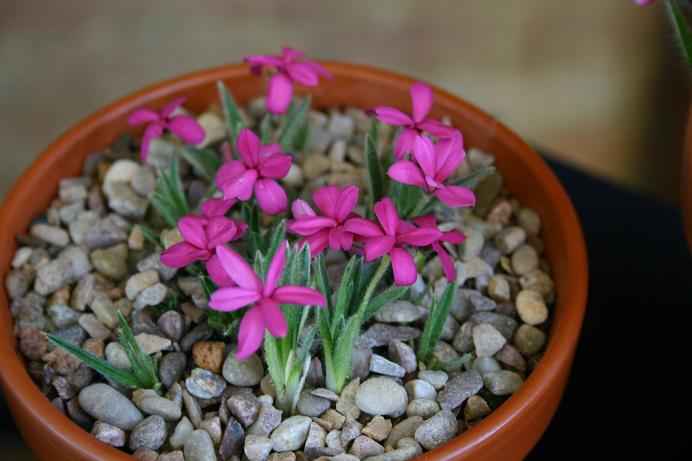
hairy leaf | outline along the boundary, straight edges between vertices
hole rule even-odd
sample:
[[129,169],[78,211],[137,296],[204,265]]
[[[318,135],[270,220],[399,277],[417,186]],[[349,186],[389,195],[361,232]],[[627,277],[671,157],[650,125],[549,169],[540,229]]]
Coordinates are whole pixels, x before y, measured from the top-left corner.
[[369,134],[365,134],[365,144],[364,149],[368,172],[370,179],[371,188],[373,203],[379,201],[382,197],[384,193],[384,179],[380,160],[377,154],[377,148],[374,140]]
[[311,98],[307,95],[299,105],[292,104],[286,116],[286,122],[280,135],[278,140],[283,151],[287,151],[294,146],[294,142],[299,131],[304,122],[311,103]]
[[238,156],[236,140],[244,125],[237,106],[233,98],[222,81],[218,81],[217,86],[220,94],[223,110],[227,124],[231,147],[236,156]]
[[489,176],[495,171],[495,167],[491,166],[488,166],[472,173],[454,182],[454,186],[455,185],[466,187],[472,189],[476,187],[480,182]]
[[448,315],[455,298],[457,290],[457,279],[453,283],[448,284],[439,302],[434,302],[430,309],[423,332],[419,340],[417,354],[418,360],[427,363],[430,359],[435,346],[440,338],[444,324]]
[[182,149],[182,156],[193,168],[197,174],[211,183],[213,183],[216,173],[223,163],[221,157],[209,149],[199,149],[185,144]]
[[400,298],[407,292],[409,287],[392,286],[371,299],[366,308],[363,318],[363,322],[368,320],[384,307],[392,303]]

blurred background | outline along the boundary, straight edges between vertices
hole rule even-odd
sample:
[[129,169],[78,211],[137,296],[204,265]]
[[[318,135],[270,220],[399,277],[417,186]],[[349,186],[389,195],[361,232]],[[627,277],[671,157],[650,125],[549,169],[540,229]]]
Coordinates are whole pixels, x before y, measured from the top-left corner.
[[[285,43],[307,51],[310,57],[357,62],[398,71],[441,86],[485,109],[550,155],[621,184],[677,203],[679,199],[681,157],[686,113],[689,102],[687,73],[667,20],[663,3],[637,8],[632,0],[525,0],[518,2],[475,0],[380,0],[376,1],[274,0],[147,0],[59,0],[0,0],[0,199],[5,195],[28,164],[60,133],[101,106],[149,84],[181,73],[241,60],[245,54],[275,52]],[[0,438],[5,460],[31,460],[3,409]]]

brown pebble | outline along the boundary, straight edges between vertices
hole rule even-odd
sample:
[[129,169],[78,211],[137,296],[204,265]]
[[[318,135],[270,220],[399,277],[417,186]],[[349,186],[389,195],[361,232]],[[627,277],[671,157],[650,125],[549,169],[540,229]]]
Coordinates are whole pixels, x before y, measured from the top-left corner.
[[198,367],[206,369],[215,373],[219,373],[223,362],[223,356],[225,348],[225,343],[218,341],[205,341],[194,344],[192,351],[193,359]]

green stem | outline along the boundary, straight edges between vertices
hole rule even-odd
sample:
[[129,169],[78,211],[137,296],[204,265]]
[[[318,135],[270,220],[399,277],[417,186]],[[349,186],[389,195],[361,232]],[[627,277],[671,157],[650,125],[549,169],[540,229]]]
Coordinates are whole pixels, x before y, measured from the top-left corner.
[[357,315],[361,318],[364,314],[366,308],[375,289],[380,280],[383,276],[388,268],[389,267],[390,259],[389,255],[384,255],[381,260],[378,268],[375,274],[374,274],[367,287],[360,305],[357,311]]
[[424,195],[418,202],[411,212],[410,213],[409,212],[407,217],[414,217],[420,214],[428,205],[432,200],[432,196]]

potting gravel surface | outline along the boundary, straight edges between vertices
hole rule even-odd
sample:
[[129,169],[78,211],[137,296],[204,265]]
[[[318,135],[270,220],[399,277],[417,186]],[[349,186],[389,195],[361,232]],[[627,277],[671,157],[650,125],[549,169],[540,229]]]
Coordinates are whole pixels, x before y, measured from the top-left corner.
[[[261,354],[239,363],[232,353],[234,343],[206,323],[207,299],[198,277],[166,267],[159,260],[160,249],[146,239],[134,222],[160,230],[160,242],[166,248],[182,239],[177,230],[163,228],[148,205],[156,184],[155,167],[168,165],[175,146],[165,139],[153,141],[146,165],[140,164],[137,146],[126,135],[110,148],[88,157],[82,176],[61,180],[58,196],[45,213],[34,220],[27,235],[17,237],[19,246],[5,281],[21,353],[26,357],[30,374],[55,407],[103,442],[127,451],[146,461],[245,459],[252,461],[331,458],[338,460],[405,460],[441,445],[483,419],[518,389],[540,358],[555,294],[540,235],[541,220],[537,213],[514,200],[502,186],[501,172],[496,172],[476,187],[477,203],[473,209],[436,209],[440,230],[460,229],[468,238],[460,245],[447,247],[456,261],[460,287],[433,358],[445,364],[469,352],[473,357],[463,365],[438,371],[417,362],[413,346],[422,329],[433,297],[439,298],[448,284],[437,256],[426,264],[411,292],[422,295],[427,283],[433,288],[417,304],[402,300],[383,308],[361,333],[354,350],[352,379],[339,395],[324,387],[324,372],[317,350],[294,416],[274,408],[274,390]],[[368,186],[361,143],[372,122],[360,109],[350,108],[343,111],[310,112],[306,154],[297,154],[289,175],[281,181],[290,192],[308,200],[315,189],[325,184]],[[131,364],[116,337],[118,310],[128,318],[141,348],[157,359],[164,395],[148,390],[127,391],[104,379],[61,349],[50,347],[42,333],[48,330],[126,370]],[[198,116],[208,135],[203,144],[217,150],[227,133],[218,106]],[[186,194],[192,206],[200,201],[210,185],[181,161]],[[457,174],[464,175],[494,163],[493,156],[471,148]],[[348,259],[341,253],[328,252],[327,263],[330,281],[338,281]],[[256,127],[264,112],[262,100],[256,99],[242,111],[247,125]],[[393,132],[386,124],[380,124],[380,143],[389,143]],[[183,302],[167,311],[174,297]]]

